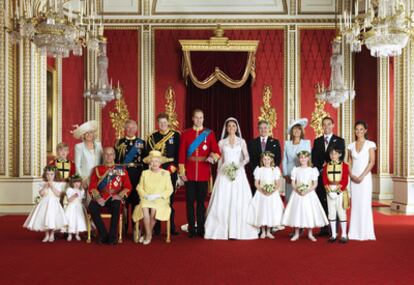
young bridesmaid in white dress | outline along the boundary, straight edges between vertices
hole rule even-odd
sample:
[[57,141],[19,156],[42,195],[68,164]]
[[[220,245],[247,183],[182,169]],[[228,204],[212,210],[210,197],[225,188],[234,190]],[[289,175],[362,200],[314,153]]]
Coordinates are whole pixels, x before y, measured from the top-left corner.
[[257,167],[254,171],[255,186],[257,190],[252,200],[249,205],[247,220],[247,223],[253,226],[262,228],[260,238],[266,238],[275,239],[271,232],[271,227],[280,227],[282,222],[282,218],[284,206],[279,193],[281,181],[281,170],[276,166],[274,166],[274,155],[270,152],[264,152],[261,156],[261,167]]
[[295,241],[299,239],[299,230],[302,228],[308,228],[308,239],[316,243],[316,238],[313,236],[312,229],[316,227],[322,227],[329,224],[328,223],[327,217],[315,191],[317,186],[319,173],[317,169],[310,167],[310,153],[307,151],[300,151],[298,155],[300,166],[293,168],[291,176],[292,181],[293,191],[285,210],[283,218],[283,225],[293,227],[296,229],[291,241]]
[[375,163],[375,154],[376,144],[373,142],[366,139],[367,127],[366,123],[362,121],[358,121],[355,125],[355,131],[356,141],[350,144],[348,147],[349,152],[348,157],[348,161],[351,167],[350,175],[351,179],[350,187],[351,193],[351,212],[349,233],[348,235],[350,240],[375,240],[376,238],[374,228],[372,208],[372,180],[371,171]]
[[53,233],[57,230],[62,230],[67,224],[65,213],[60,203],[60,195],[66,183],[54,182],[58,175],[58,169],[54,166],[47,166],[44,168],[43,177],[44,181],[40,185],[39,193],[41,198],[39,203],[35,206],[24,223],[23,227],[33,231],[41,231],[45,232],[45,236],[42,242],[54,242],[55,238]]
[[67,229],[64,230],[68,232],[67,240],[70,241],[72,240],[72,235],[75,234],[76,240],[80,241],[81,239],[79,233],[87,231],[86,218],[86,210],[83,204],[83,200],[85,197],[85,192],[82,186],[82,177],[78,175],[73,175],[70,179],[69,185],[71,186],[67,189],[66,193],[68,201],[68,204],[65,210],[65,213],[68,224]]

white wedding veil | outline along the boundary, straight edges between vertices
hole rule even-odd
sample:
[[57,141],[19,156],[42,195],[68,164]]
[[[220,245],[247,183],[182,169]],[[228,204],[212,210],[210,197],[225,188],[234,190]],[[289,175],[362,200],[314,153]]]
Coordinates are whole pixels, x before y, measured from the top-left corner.
[[237,119],[233,117],[230,117],[226,119],[224,123],[221,136],[221,140],[225,139],[227,137],[227,133],[226,128],[228,122],[231,121],[235,122],[237,126],[236,136],[242,139],[242,135],[241,130],[239,123]]

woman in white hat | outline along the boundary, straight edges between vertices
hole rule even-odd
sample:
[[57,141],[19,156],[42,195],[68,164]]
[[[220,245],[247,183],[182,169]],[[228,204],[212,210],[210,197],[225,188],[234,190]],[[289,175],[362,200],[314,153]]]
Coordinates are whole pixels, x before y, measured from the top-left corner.
[[151,242],[153,229],[156,221],[169,221],[171,213],[170,197],[173,192],[173,186],[171,181],[170,172],[161,168],[162,163],[167,162],[167,158],[163,156],[161,152],[153,149],[143,161],[149,165],[149,169],[142,172],[142,174],[137,189],[140,199],[140,203],[134,210],[132,218],[134,222],[138,222],[142,219],[144,220],[145,236],[138,241],[146,245]]
[[72,132],[74,137],[83,141],[75,145],[75,157],[76,173],[82,177],[85,188],[89,183],[89,179],[92,169],[97,165],[101,164],[102,160],[102,154],[103,152],[101,143],[98,141],[96,141],[96,132],[98,128],[98,121],[88,121],[79,126]]
[[305,151],[311,152],[311,145],[310,140],[305,140],[304,138],[305,134],[304,129],[307,125],[308,121],[306,118],[302,118],[292,121],[287,130],[290,140],[286,141],[284,147],[284,152],[282,164],[283,170],[283,175],[285,179],[285,199],[287,203],[292,192],[292,187],[290,175],[293,168],[298,165],[298,161],[297,154],[301,151]]

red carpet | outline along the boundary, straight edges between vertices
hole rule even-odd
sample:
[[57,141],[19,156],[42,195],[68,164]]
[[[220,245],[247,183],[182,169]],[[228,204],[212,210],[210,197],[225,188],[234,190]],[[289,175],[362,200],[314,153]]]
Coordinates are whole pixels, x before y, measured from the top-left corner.
[[[8,216],[0,217],[0,284],[197,284],[362,284],[411,284],[414,279],[414,216],[386,216],[375,212],[377,242],[350,242],[346,245],[336,244],[327,244],[326,239],[320,238],[317,243],[312,243],[304,238],[294,243],[288,240],[289,229],[277,234],[277,240],[235,241],[207,241],[200,239],[190,240],[183,234],[175,238],[171,244],[165,244],[163,240],[157,238],[147,247],[134,244],[130,238],[123,244],[114,247],[78,242],[59,240],[52,244],[41,244],[43,234],[30,232],[22,228],[25,216]],[[177,205],[178,211],[178,224],[184,223],[184,203],[180,201]]]

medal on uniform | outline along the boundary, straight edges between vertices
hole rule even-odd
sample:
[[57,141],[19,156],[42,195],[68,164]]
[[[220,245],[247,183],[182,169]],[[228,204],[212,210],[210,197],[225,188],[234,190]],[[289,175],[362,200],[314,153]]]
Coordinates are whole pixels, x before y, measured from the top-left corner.
[[205,152],[207,149],[207,145],[205,143],[202,148]]
[[174,144],[173,138],[170,138],[169,140],[169,144]]

